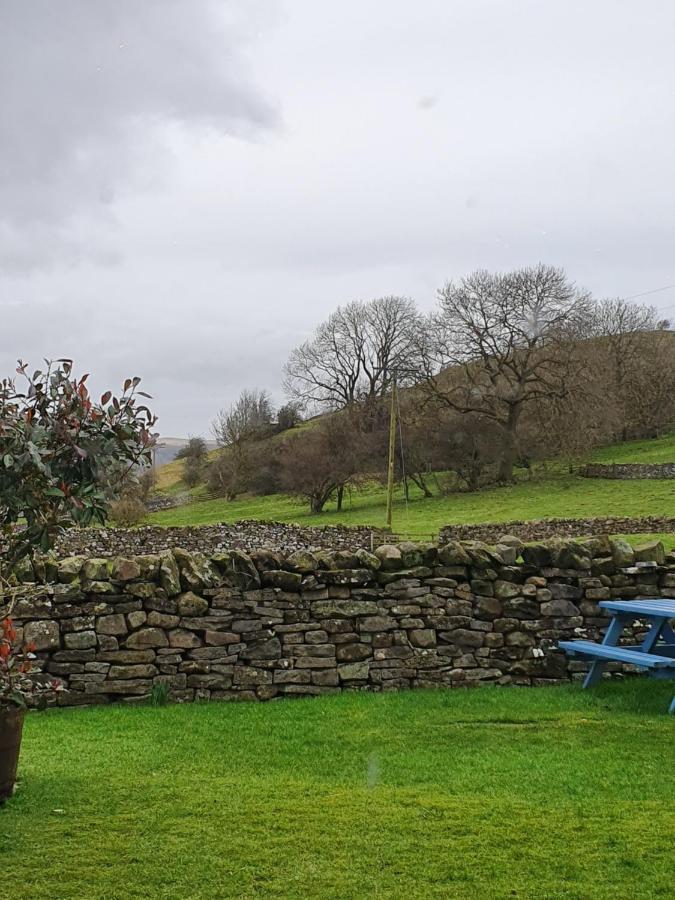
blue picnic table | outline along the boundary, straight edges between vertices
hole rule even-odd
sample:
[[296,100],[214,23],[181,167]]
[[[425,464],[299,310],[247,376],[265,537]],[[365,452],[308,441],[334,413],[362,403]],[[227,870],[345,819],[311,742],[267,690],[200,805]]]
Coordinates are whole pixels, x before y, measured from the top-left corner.
[[[605,664],[613,660],[646,669],[650,676],[662,679],[675,678],[675,632],[669,622],[675,618],[675,599],[664,599],[656,598],[637,601],[612,600],[599,602],[599,606],[610,611],[612,617],[601,644],[585,640],[560,641],[558,646],[569,655],[594,660],[583,682],[584,689],[600,681]],[[649,629],[641,644],[632,646],[617,646],[625,627],[638,619],[649,622]],[[675,713],[675,696],[669,708],[669,713]]]

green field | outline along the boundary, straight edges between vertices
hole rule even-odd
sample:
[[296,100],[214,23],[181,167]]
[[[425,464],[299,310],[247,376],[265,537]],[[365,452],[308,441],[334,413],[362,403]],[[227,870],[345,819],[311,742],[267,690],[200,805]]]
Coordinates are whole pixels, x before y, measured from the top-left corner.
[[[395,494],[394,529],[397,533],[419,539],[433,538],[444,525],[453,524],[564,517],[675,515],[675,484],[672,480],[624,481],[583,478],[567,473],[560,462],[541,466],[528,478],[523,478],[513,486],[491,488],[473,493],[453,493],[426,498],[413,485],[410,502],[406,503],[401,489]],[[149,519],[153,524],[170,525],[206,524],[218,522],[232,522],[242,519],[261,519],[300,523],[306,525],[337,524],[385,526],[385,492],[381,486],[374,485],[347,495],[342,513],[336,513],[334,504],[329,504],[322,515],[311,515],[300,501],[283,494],[263,497],[243,497],[231,502],[223,499],[202,500],[153,514]],[[630,442],[600,449],[591,455],[591,460],[607,462],[646,461],[653,462],[672,461],[675,457],[675,434],[653,441]],[[675,542],[675,535],[665,535],[665,540],[672,546]]]
[[5,873],[2,894],[8,900],[182,898],[508,898],[672,897],[672,849],[675,836],[675,785],[672,776],[674,720],[665,713],[673,686],[640,678],[583,693],[578,686],[362,694],[265,704],[197,704],[157,708],[124,706],[63,710],[31,715],[26,724],[19,791],[0,814],[0,857]]

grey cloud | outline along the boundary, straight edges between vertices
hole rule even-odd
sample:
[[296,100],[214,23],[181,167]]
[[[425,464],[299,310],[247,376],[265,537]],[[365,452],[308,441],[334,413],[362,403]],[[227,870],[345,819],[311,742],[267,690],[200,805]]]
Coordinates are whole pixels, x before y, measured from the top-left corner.
[[[599,295],[634,295],[675,282],[671,237],[675,231],[675,181],[672,177],[675,4],[670,0],[452,0],[343,0],[338,4],[304,0],[0,0],[0,375],[11,372],[14,358],[72,355],[102,390],[130,374],[143,375],[165,434],[205,433],[212,416],[244,387],[278,388],[286,355],[339,303],[389,294],[408,294],[429,310],[441,283],[477,268],[506,269],[541,261],[563,266],[578,283]],[[675,288],[644,298],[674,317]]]
[[84,255],[106,252],[72,234],[73,222],[93,216],[114,225],[109,208],[118,194],[146,186],[165,165],[170,127],[207,129],[243,137],[275,124],[278,113],[250,81],[239,49],[247,43],[265,8],[259,3],[242,5],[196,0],[17,0],[4,0],[0,7],[0,263],[20,271],[61,257],[75,263]]

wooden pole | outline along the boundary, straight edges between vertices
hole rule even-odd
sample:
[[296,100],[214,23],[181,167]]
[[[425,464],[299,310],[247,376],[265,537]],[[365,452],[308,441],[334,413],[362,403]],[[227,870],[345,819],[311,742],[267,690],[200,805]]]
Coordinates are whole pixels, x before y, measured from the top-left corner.
[[390,415],[389,446],[388,469],[387,494],[387,527],[391,529],[392,525],[393,494],[394,486],[395,450],[396,428],[396,412],[397,390],[396,380],[394,379],[392,383]]

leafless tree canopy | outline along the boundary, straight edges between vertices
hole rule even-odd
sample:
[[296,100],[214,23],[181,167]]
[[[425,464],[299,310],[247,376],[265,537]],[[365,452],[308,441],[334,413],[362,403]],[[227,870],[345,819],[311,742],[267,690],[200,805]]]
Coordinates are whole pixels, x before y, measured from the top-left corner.
[[243,390],[236,402],[227,409],[221,410],[212,424],[212,430],[215,438],[220,447],[228,447],[237,446],[244,442],[253,438],[271,424],[273,416],[271,401],[266,391],[254,390]]
[[[412,482],[427,497],[436,489],[461,485],[472,491],[488,483],[513,481],[515,465],[528,468],[533,460],[565,455],[570,466],[592,446],[622,438],[655,436],[675,423],[675,336],[653,308],[618,299],[596,302],[572,282],[561,269],[541,265],[504,273],[477,272],[441,288],[437,312],[423,318],[410,299],[393,296],[342,306],[317,328],[312,338],[294,350],[286,367],[286,388],[291,400],[274,418],[267,393],[245,390],[235,404],[220,413],[213,426],[222,453],[207,467],[211,489],[233,498],[242,491],[269,492],[282,489],[305,498],[315,513],[334,497],[339,507],[345,490],[386,474],[392,381],[400,383],[397,475],[407,488]],[[292,431],[302,406],[314,406],[331,413],[305,429]],[[290,433],[272,444],[260,439],[281,431]]]
[[573,340],[590,314],[591,304],[589,296],[579,291],[562,270],[540,264],[536,267],[496,274],[480,270],[457,283],[448,282],[439,293],[440,309],[430,322],[431,339],[424,349],[427,375],[426,386],[436,399],[455,411],[492,420],[502,426],[503,450],[500,480],[511,481],[517,450],[518,425],[526,405],[541,398],[565,395],[569,388]]
[[285,389],[289,396],[303,403],[325,408],[339,409],[357,401],[386,394],[395,375],[401,384],[414,379],[417,356],[418,334],[421,324],[421,317],[412,300],[403,297],[389,296],[367,302],[353,302],[337,309],[316,331],[313,337],[293,351],[285,369]]

